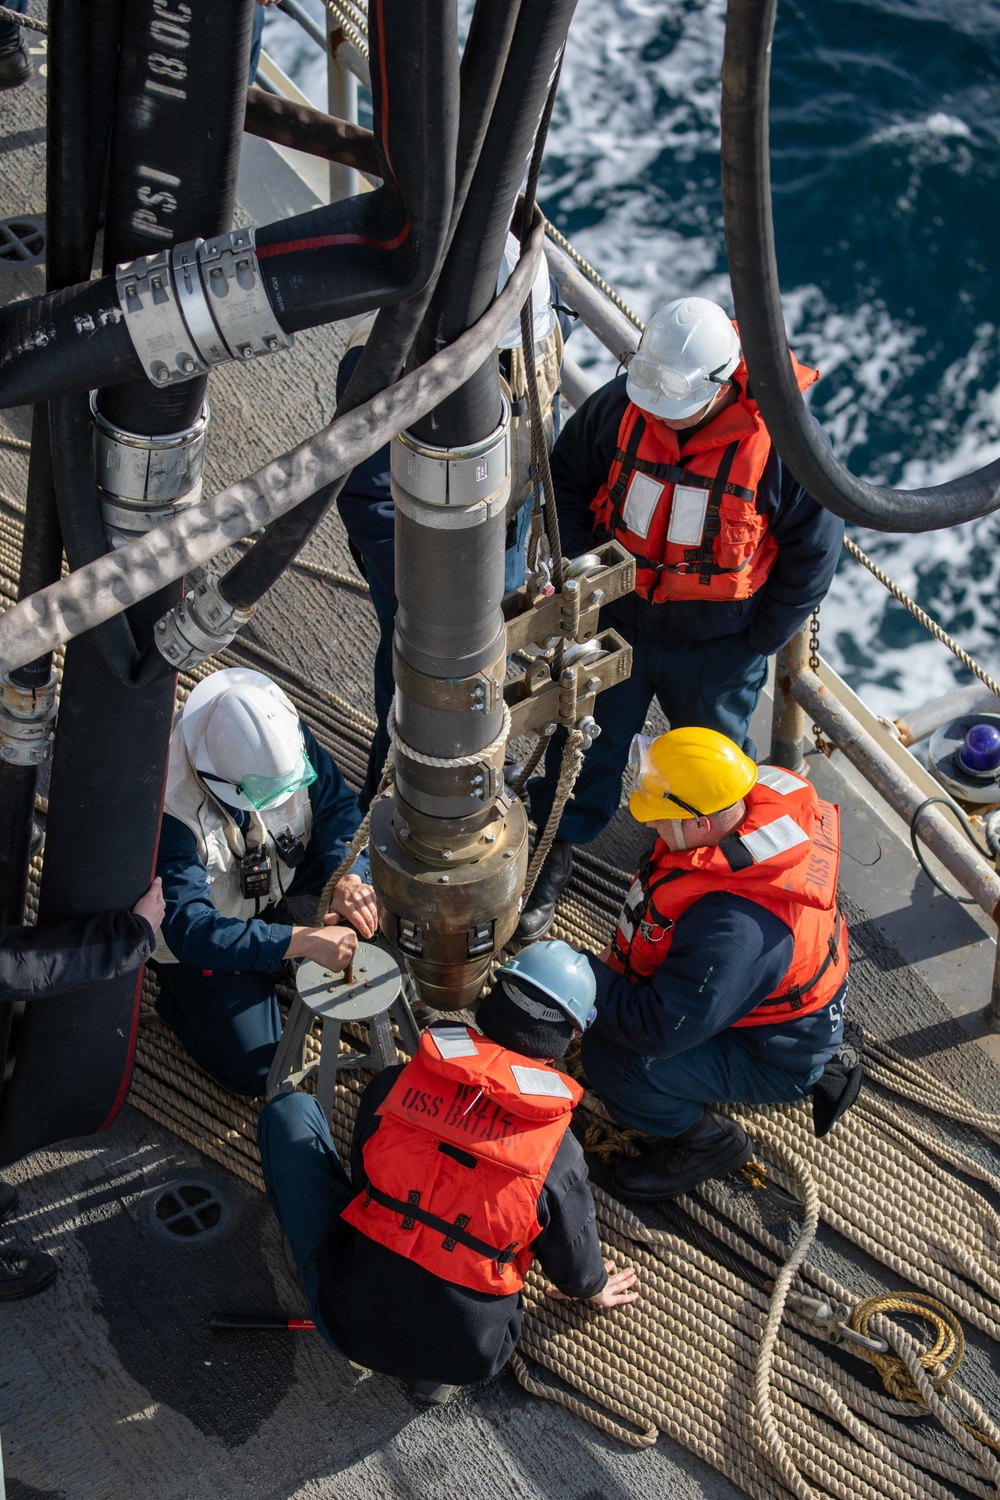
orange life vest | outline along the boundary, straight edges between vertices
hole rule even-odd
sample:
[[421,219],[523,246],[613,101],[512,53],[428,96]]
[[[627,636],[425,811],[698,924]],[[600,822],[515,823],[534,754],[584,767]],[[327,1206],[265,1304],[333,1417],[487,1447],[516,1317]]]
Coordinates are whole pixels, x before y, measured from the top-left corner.
[[777,915],[792,930],[793,958],[778,988],[735,1026],[757,1026],[779,1023],[820,1010],[833,998],[847,976],[847,933],[835,901],[840,852],[838,807],[819,799],[812,785],[782,768],[764,766],[746,799],[747,815],[739,830],[715,846],[673,853],[660,839],[627,895],[613,942],[609,965],[636,983],[649,978],[668,957],[676,924],[685,911],[704,895],[724,891],[753,901]]
[[582,1090],[575,1081],[552,1068],[508,1050],[461,1025],[429,1029],[378,1111],[381,1124],[362,1150],[369,1186],[353,1200],[341,1217],[362,1233],[448,1282],[502,1296],[520,1290],[534,1255],[530,1247],[540,1230],[536,1202]]
[[[681,453],[677,433],[629,401],[619,426],[616,451],[607,480],[591,503],[597,533],[620,541],[637,559],[636,590],[650,602],[745,600],[760,590],[778,554],[768,515],[757,510],[755,495],[773,446],[755,401],[747,394],[747,366],[741,361],[732,378],[738,394],[736,401],[687,438]],[[801,365],[789,354],[801,391],[818,379],[818,372]],[[681,486],[688,515],[674,517],[676,486]],[[701,506],[705,519],[696,537]]]

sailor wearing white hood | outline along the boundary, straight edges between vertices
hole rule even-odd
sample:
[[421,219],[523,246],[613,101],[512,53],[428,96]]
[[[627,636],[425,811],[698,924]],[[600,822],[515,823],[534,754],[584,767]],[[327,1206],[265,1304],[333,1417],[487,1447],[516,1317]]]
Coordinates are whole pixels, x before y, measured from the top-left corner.
[[324,926],[296,926],[284,906],[285,896],[318,894],[342,860],[360,820],[356,799],[329,754],[321,748],[284,693],[268,677],[245,668],[217,672],[197,685],[176,720],[172,736],[157,871],[163,881],[166,915],[154,957],[160,980],[159,1011],[195,1060],[227,1088],[246,1094],[262,1093],[281,1028],[275,982],[286,958],[308,957],[337,972],[348,965],[360,935],[371,936],[378,926],[374,895],[358,867],[339,882]]

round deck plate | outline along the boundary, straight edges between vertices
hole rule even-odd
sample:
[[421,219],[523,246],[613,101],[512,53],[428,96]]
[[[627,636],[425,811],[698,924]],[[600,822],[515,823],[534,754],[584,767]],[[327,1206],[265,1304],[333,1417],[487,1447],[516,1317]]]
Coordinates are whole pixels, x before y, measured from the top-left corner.
[[305,1005],[322,1017],[340,1021],[364,1020],[390,1008],[401,992],[401,977],[399,967],[385,947],[376,942],[360,942],[353,963],[353,982],[346,982],[344,974],[335,973],[312,961],[305,962],[298,969],[296,980],[297,992]]

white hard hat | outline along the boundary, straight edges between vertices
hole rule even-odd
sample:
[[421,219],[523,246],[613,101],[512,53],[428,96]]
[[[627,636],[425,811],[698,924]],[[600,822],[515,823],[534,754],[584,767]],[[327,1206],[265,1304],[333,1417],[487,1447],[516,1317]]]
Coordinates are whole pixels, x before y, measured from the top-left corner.
[[626,391],[631,401],[650,414],[677,421],[694,414],[710,402],[738,366],[742,353],[737,332],[724,310],[715,303],[701,297],[685,297],[670,302],[652,317],[642,336],[637,351],[628,358]]
[[247,669],[238,668],[219,671],[199,682],[184,706],[181,722],[183,739],[193,768],[216,797],[228,806],[247,811],[278,806],[299,788],[310,784],[317,777],[305,753],[297,711],[282,690],[263,674]]
[[[532,288],[533,336],[536,351],[553,330],[556,320],[556,315],[551,303],[549,273],[545,257],[542,253]],[[503,290],[520,256],[521,250],[520,243],[513,233],[508,232],[497,283],[497,295]],[[521,347],[520,318],[510,325],[498,342],[498,348],[506,350]]]

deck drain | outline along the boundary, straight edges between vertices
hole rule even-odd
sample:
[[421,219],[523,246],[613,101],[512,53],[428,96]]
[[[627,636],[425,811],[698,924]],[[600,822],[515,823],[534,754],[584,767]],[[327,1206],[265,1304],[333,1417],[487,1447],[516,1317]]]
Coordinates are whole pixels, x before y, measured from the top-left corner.
[[175,1243],[195,1242],[201,1244],[216,1237],[228,1226],[230,1215],[229,1203],[223,1189],[206,1178],[192,1178],[174,1180],[157,1188],[146,1199],[146,1218],[150,1228],[159,1238]]
[[45,257],[45,224],[43,216],[29,215],[21,215],[0,220],[0,266],[22,269],[40,264]]

